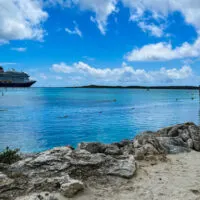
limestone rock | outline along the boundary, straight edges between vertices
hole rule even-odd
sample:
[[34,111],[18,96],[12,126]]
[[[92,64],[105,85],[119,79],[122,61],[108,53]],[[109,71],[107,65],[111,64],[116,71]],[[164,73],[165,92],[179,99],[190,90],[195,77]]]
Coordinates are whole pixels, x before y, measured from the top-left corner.
[[136,168],[136,163],[134,158],[131,154],[127,159],[122,159],[118,160],[120,159],[113,161],[115,162],[111,164],[110,169],[109,169],[107,174],[110,175],[117,176],[125,178],[132,178],[136,171],[137,167]]
[[7,186],[8,186],[13,183],[14,180],[9,178],[8,177],[8,176],[0,172],[0,188]]
[[124,144],[117,143],[113,144],[109,144],[107,145],[96,142],[92,142],[94,143],[81,143],[78,145],[78,149],[83,150],[85,150],[93,154],[99,153],[103,153],[109,155],[120,155],[121,153],[121,152],[118,146],[120,146]]
[[187,144],[190,149],[194,149],[194,147],[193,140],[191,138],[187,140]]
[[194,150],[199,151],[200,151],[200,141],[194,140],[193,141]]
[[184,129],[181,133],[180,135],[184,142],[187,142],[188,139],[190,139],[190,134],[188,130],[189,129]]
[[103,163],[105,162],[106,155],[100,153],[92,154],[89,152],[85,150],[76,150],[78,151],[74,151],[71,157],[70,163],[73,165],[80,166],[92,166],[99,165],[99,166]]
[[48,192],[42,192],[40,193],[34,193],[29,195],[16,198],[15,200],[60,200],[58,199],[56,194],[52,194]]
[[107,145],[105,150],[105,154],[110,155],[121,155],[122,153],[117,145],[111,144],[113,145]]
[[164,148],[166,153],[171,154],[175,154],[184,152],[188,152],[191,150],[188,147],[187,143],[183,142],[183,140],[181,138],[177,137],[159,137],[157,138],[159,142]]
[[199,127],[196,126],[196,125],[192,125],[188,127],[188,129],[190,133],[191,137],[193,140],[200,141],[200,131]]
[[105,145],[97,142],[89,143],[82,143],[84,142],[80,143],[78,146],[78,150],[79,149],[85,150],[93,154],[96,153],[103,153],[105,150]]
[[61,189],[60,189],[62,194],[66,197],[70,198],[77,194],[79,192],[83,190],[84,188],[83,184],[82,182],[77,180],[72,180],[72,179],[67,183],[65,183],[61,185]]
[[135,155],[134,156],[136,160],[143,160],[145,156],[145,153],[143,148],[142,147],[135,150]]

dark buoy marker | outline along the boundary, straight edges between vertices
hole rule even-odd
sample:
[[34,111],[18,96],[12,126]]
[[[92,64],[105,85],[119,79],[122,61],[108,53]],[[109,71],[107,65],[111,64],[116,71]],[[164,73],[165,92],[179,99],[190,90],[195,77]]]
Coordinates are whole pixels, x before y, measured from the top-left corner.
[[200,101],[200,84],[199,86],[199,103]]

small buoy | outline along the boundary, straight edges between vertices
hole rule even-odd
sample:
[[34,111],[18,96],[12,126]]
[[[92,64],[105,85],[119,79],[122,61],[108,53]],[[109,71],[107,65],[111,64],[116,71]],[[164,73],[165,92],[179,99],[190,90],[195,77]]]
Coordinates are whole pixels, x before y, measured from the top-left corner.
[[193,97],[190,99],[194,100],[194,97]]
[[0,109],[0,112],[4,112],[9,110],[4,109]]
[[58,118],[63,119],[68,118],[68,115],[66,115],[62,117],[58,117]]
[[116,102],[118,100],[114,99],[113,102]]

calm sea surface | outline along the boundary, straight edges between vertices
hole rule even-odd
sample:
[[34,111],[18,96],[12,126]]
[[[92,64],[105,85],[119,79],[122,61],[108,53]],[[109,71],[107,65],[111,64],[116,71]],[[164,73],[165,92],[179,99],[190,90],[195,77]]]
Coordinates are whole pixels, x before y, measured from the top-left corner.
[[188,90],[154,90],[118,89],[76,89],[54,88],[30,88],[28,89],[8,89],[3,96],[0,92],[0,151],[7,146],[14,148],[19,148],[24,152],[36,152],[48,149],[56,146],[71,145],[75,146],[82,141],[97,141],[107,143],[118,141],[126,138],[130,139],[140,132],[147,130],[155,130],[170,125],[191,121],[199,124],[199,96],[198,91]]

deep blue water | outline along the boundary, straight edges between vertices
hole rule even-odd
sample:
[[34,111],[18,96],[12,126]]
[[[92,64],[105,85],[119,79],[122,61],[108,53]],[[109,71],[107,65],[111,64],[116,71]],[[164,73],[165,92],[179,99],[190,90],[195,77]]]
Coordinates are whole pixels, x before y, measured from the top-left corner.
[[126,138],[131,139],[137,134],[142,131],[149,130],[155,130],[170,125],[191,121],[199,124],[199,96],[198,91],[186,90],[155,90],[113,89],[82,89],[48,88],[30,88],[28,89],[10,89],[0,96],[0,151],[7,146],[14,148],[19,148],[24,152],[36,152],[48,149],[56,146],[71,145],[75,146],[82,141],[98,141],[108,143],[122,140]]

